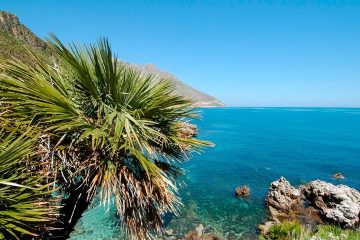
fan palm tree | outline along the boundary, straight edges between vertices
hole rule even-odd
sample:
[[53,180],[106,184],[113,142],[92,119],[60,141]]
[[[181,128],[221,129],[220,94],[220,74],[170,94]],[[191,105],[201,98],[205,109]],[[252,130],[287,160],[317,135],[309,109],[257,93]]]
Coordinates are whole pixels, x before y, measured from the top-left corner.
[[[99,196],[103,206],[109,206],[111,201],[115,201],[118,215],[127,234],[134,239],[151,239],[154,233],[163,233],[162,217],[165,212],[177,212],[181,203],[177,195],[176,179],[184,173],[179,164],[188,159],[191,153],[200,151],[203,146],[209,146],[209,142],[198,140],[193,137],[182,134],[187,121],[197,117],[192,101],[175,93],[173,84],[168,79],[153,75],[145,74],[120,62],[112,52],[107,39],[100,39],[97,45],[80,46],[72,44],[67,48],[53,34],[48,41],[59,57],[59,63],[54,65],[43,61],[34,54],[37,65],[32,67],[15,60],[0,64],[0,70],[6,72],[0,78],[0,103],[4,110],[3,118],[17,126],[30,125],[39,132],[40,146],[44,149],[40,158],[49,163],[48,170],[64,189],[84,189],[77,198],[81,198],[85,192],[87,201],[93,200],[95,196]],[[74,216],[75,207],[69,221]]]
[[0,230],[0,239],[23,239],[28,236],[33,239],[38,237],[42,238],[40,234],[45,231],[44,224],[47,224],[54,220],[57,214],[58,205],[56,203],[56,198],[50,196],[54,190],[47,184],[41,185],[47,175],[40,172],[34,173],[30,172],[27,165],[31,165],[33,158],[35,149],[32,140],[27,139],[23,136],[17,137],[15,131],[9,134],[2,130],[0,137]]

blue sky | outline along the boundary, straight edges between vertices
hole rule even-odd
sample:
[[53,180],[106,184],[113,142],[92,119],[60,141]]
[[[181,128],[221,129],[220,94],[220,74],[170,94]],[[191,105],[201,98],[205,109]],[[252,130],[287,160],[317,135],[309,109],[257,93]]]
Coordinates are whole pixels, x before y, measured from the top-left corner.
[[314,106],[337,107],[360,107],[360,1],[354,1],[182,1],[135,1],[104,1],[84,0],[80,1],[50,0],[0,0],[0,9],[16,13],[23,22],[42,38],[52,31],[66,42],[73,41],[87,43],[95,42],[99,36],[105,36],[109,38],[114,49],[120,58],[129,62],[143,64],[150,63],[176,75],[181,80],[220,99],[230,106]]

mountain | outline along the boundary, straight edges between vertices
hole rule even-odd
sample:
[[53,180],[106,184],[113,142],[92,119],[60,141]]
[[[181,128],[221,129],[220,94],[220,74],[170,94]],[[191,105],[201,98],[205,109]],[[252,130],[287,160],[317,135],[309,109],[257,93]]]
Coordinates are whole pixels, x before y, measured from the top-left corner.
[[195,101],[198,106],[207,107],[224,106],[224,104],[219,100],[188,85],[184,83],[178,79],[172,74],[164,71],[158,68],[154,65],[153,64],[139,65],[135,64],[131,64],[129,65],[139,69],[145,73],[146,74],[156,74],[167,78],[171,80],[174,84],[176,88],[177,93],[184,96],[188,97]]
[[[30,64],[33,63],[27,48],[38,53],[42,58],[55,57],[51,49],[44,40],[35,35],[32,31],[19,21],[19,19],[16,15],[4,11],[0,11],[0,61],[6,59],[13,57],[21,60]],[[219,100],[188,85],[182,82],[173,75],[162,70],[151,64],[141,65],[126,63],[130,66],[141,70],[146,74],[158,74],[166,77],[173,81],[178,93],[193,100],[198,106],[205,107],[209,107],[224,106],[224,104]]]

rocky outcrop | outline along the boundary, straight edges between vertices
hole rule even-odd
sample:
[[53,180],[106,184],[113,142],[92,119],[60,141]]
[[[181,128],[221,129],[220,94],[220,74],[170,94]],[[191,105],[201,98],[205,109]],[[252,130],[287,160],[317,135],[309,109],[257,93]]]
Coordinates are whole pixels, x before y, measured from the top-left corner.
[[330,183],[325,182],[323,181],[317,180],[309,183],[301,187],[304,196],[314,208],[318,209],[321,216],[327,222],[339,225],[345,228],[352,228],[358,226],[360,223],[360,193],[354,189],[344,185],[340,185],[336,186]]
[[266,199],[266,204],[269,208],[271,216],[271,218],[276,218],[280,215],[288,215],[292,212],[300,208],[301,206],[301,194],[300,190],[293,187],[283,176],[279,180],[272,182],[269,191],[268,195]]
[[235,190],[235,195],[239,197],[246,197],[250,196],[250,188],[248,186],[244,185],[245,186],[237,187]]
[[30,45],[30,46],[40,48],[45,50],[46,49],[50,47],[40,38],[35,35],[32,31],[19,21],[19,18],[14,14],[8,12],[2,11],[0,11],[0,30],[1,30],[12,36],[14,36],[17,40],[22,41]]
[[180,125],[181,125],[180,132],[180,137],[185,138],[189,138],[196,137],[198,132],[198,128],[197,125],[192,124],[185,122],[181,122]]
[[337,173],[333,175],[333,178],[338,179],[344,179],[346,178],[342,175],[344,174],[338,173]]
[[281,177],[278,181],[272,182],[266,200],[266,204],[269,208],[269,221],[258,226],[259,230],[261,234],[266,234],[272,225],[287,220],[295,220],[309,226],[315,226],[324,222],[337,225],[346,228],[357,228],[360,224],[360,192],[354,189],[344,185],[336,185],[318,180],[310,182],[297,188],[293,187],[285,178]]
[[269,209],[269,218],[267,222],[258,225],[259,232],[263,235],[266,235],[272,225],[286,221],[296,221],[300,222],[305,225],[314,226],[322,222],[317,210],[310,206],[305,207],[303,203],[303,197],[302,193],[300,189],[293,186],[283,176],[279,180],[272,182],[270,186],[268,195],[265,201],[267,206]]

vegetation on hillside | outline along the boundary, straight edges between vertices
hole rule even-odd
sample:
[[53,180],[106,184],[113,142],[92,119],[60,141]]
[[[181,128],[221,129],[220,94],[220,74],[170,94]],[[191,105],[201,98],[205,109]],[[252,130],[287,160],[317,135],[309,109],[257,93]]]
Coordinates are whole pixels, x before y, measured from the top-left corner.
[[54,53],[51,49],[48,44],[34,34],[31,30],[21,23],[16,15],[0,10],[0,60],[5,60],[15,58],[29,64],[33,64],[35,63],[31,55],[27,49],[31,49],[33,51],[37,53],[37,55],[43,59],[48,58],[53,58]]

